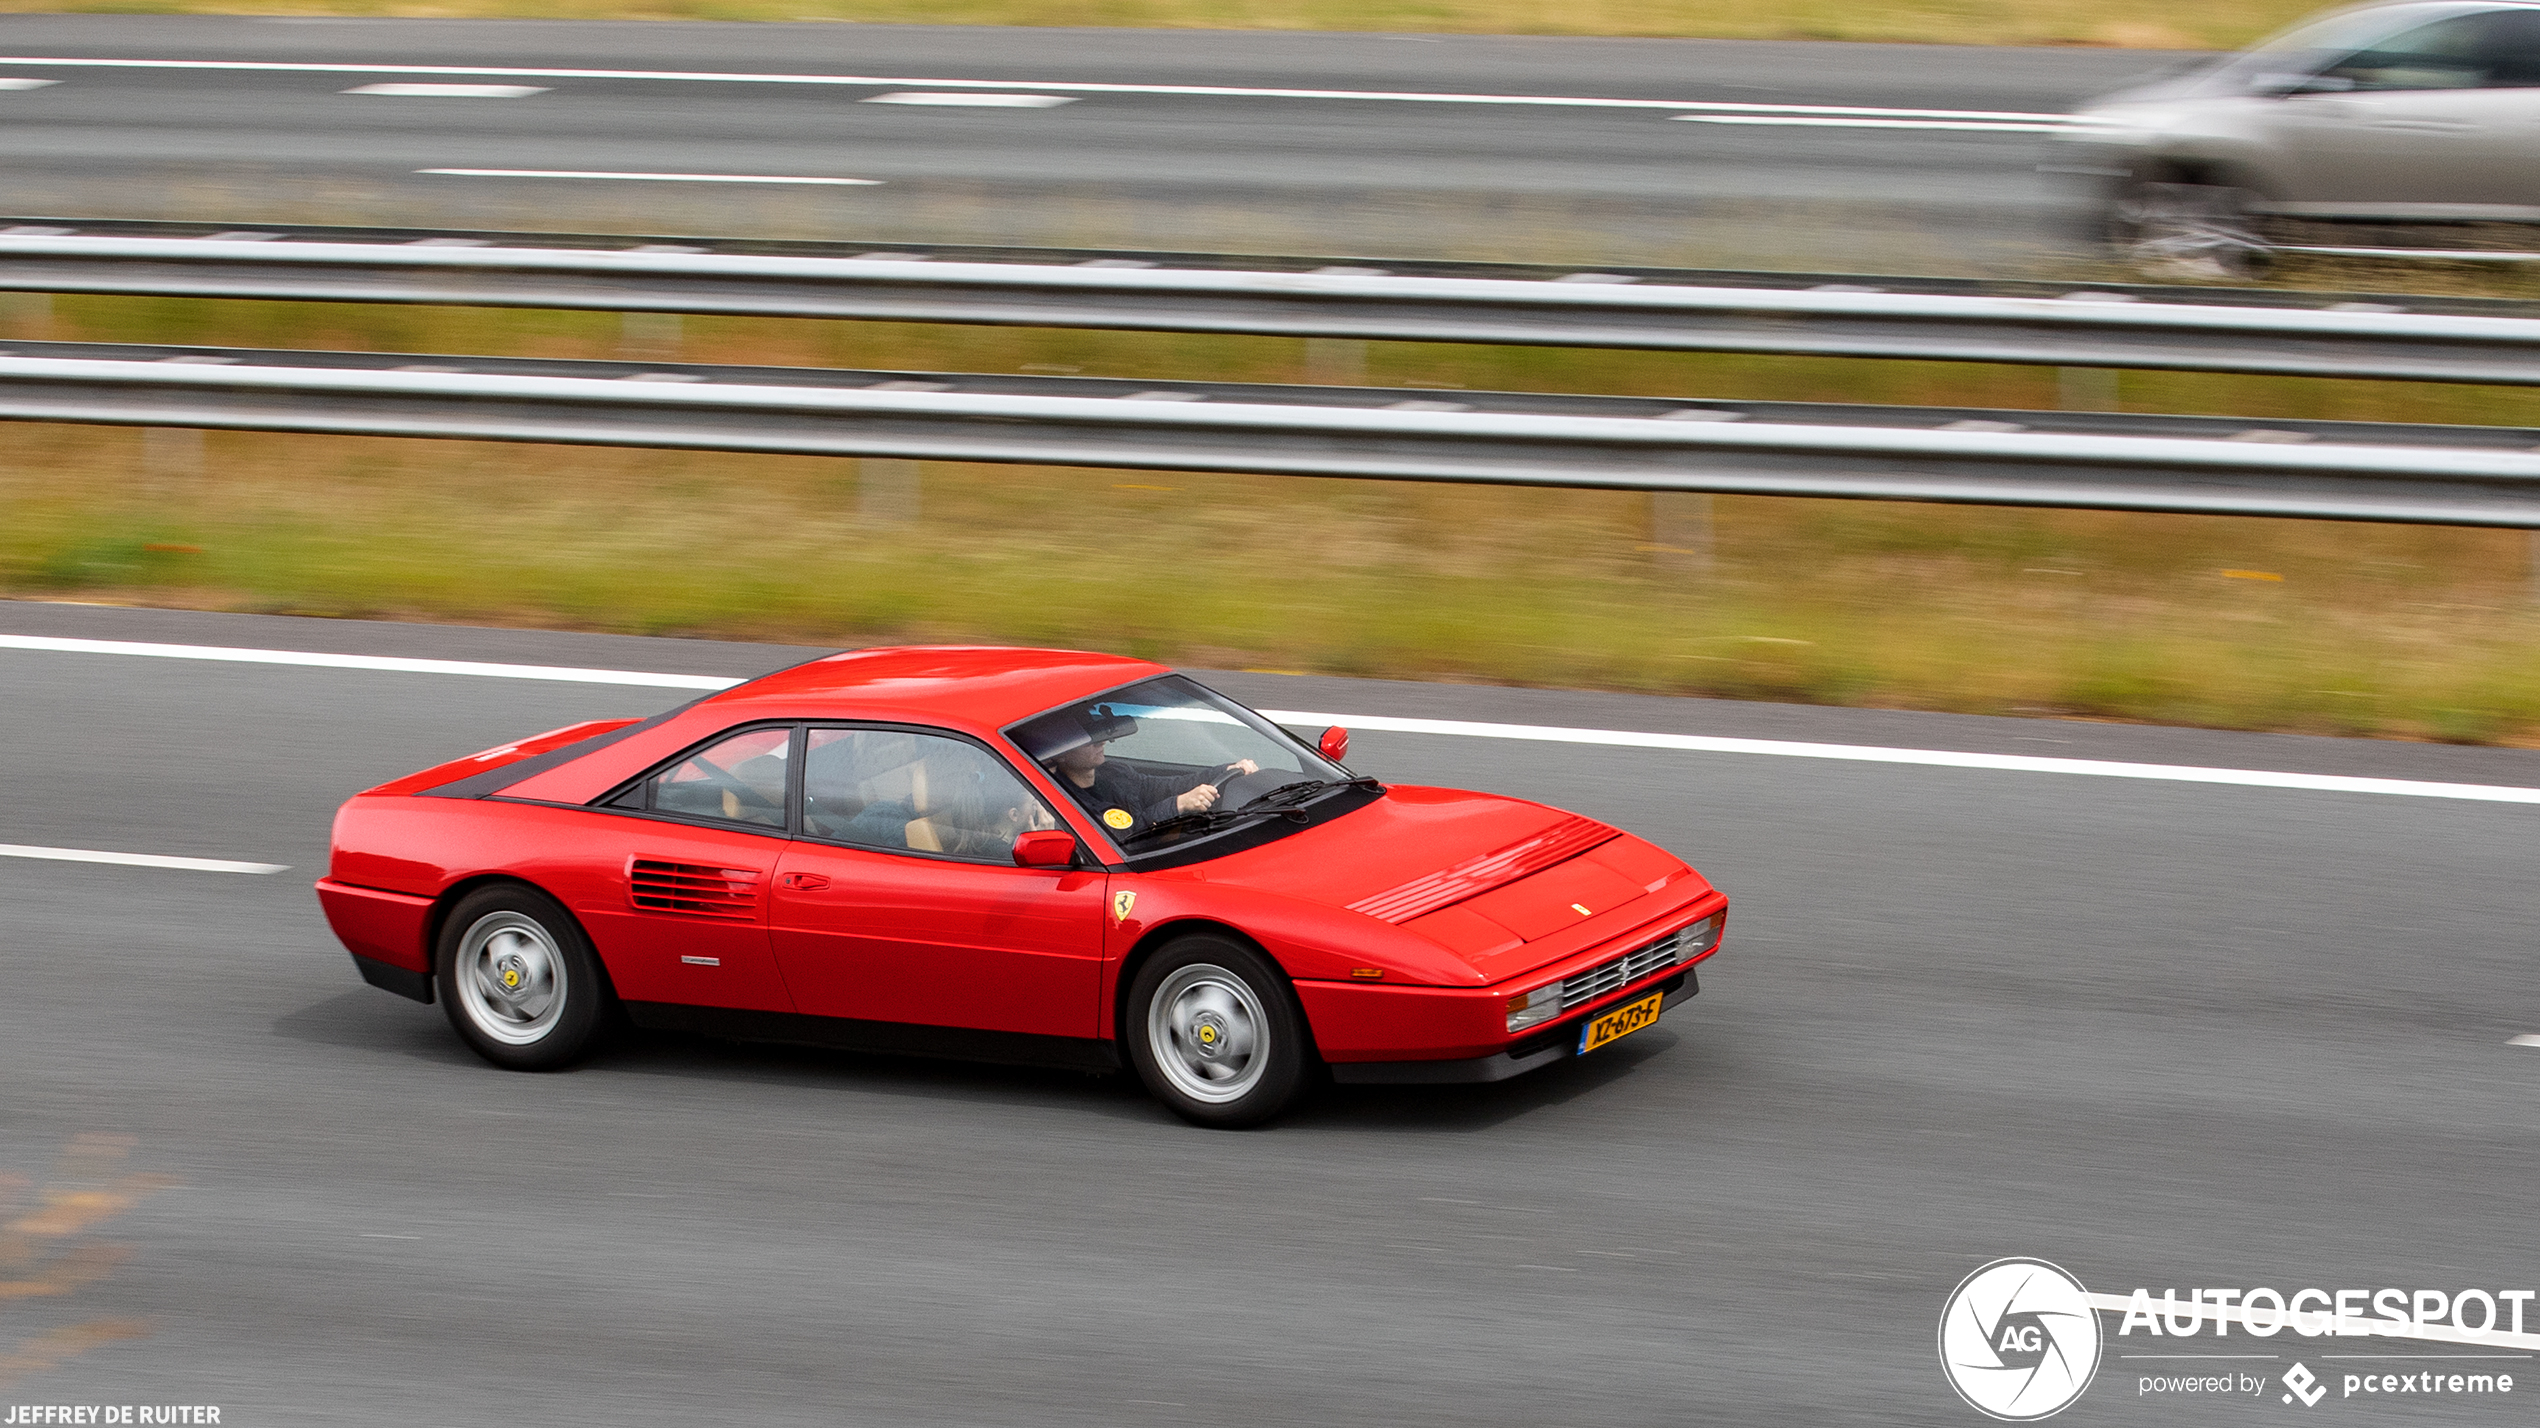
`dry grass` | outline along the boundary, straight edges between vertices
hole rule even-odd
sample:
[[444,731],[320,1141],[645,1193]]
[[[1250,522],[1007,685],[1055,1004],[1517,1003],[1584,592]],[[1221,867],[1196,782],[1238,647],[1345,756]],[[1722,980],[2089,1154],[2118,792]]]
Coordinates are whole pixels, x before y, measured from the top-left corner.
[[2151,0],[2118,9],[2090,0],[1896,0],[1870,7],[1839,0],[1724,0],[1699,4],[1676,0],[0,0],[0,13],[36,11],[581,19],[847,21],[928,24],[1377,31],[1398,32],[1857,40],[1973,44],[2069,44],[2181,49],[2234,47],[2320,6],[2308,0],[2235,0],[2222,4]]
[[[2498,532],[1722,498],[1714,509],[1709,561],[1655,547],[1697,547],[1687,510],[1625,495],[1267,478],[928,465],[920,518],[896,525],[864,512],[856,463],[828,460],[213,433],[205,437],[69,427],[0,426],[0,592],[23,596],[804,641],[985,640],[1093,645],[1190,663],[2475,741],[2540,741],[2540,629],[2526,536]],[[675,330],[598,315],[69,299],[0,319],[0,335],[982,370],[1298,381],[1309,357],[1299,341],[691,318]],[[1367,378],[1385,384],[2046,407],[2057,400],[2055,373],[2018,368],[1374,345]],[[2244,414],[2534,423],[2532,393],[2372,384],[2125,374],[2124,405]]]

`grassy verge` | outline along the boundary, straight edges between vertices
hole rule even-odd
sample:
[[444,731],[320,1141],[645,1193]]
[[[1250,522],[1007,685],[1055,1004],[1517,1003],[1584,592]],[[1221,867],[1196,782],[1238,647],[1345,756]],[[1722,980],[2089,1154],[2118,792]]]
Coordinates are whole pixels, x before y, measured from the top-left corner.
[[[2540,626],[2527,536],[2498,532],[1722,498],[1708,512],[1682,498],[1198,475],[927,465],[918,511],[874,505],[851,461],[0,425],[0,593],[16,596],[831,642],[988,640],[1089,645],[1202,664],[2491,742],[2540,742]],[[1293,341],[735,320],[623,323],[611,316],[68,299],[0,311],[0,335],[732,361],[1295,381],[1336,354]],[[2056,374],[2019,368],[1373,345],[1365,379],[1387,384],[2045,407],[2057,404]],[[2118,391],[2128,409],[2540,424],[2530,392],[2128,373]]]
[[877,22],[923,24],[1317,30],[1447,33],[1854,40],[1976,44],[2072,44],[2184,49],[2234,47],[2319,7],[2310,0],[2227,0],[2219,4],[2148,0],[2116,10],[2096,0],[1889,0],[1873,7],[1840,0],[1340,0],[3,0],[0,12],[53,11],[430,17]]

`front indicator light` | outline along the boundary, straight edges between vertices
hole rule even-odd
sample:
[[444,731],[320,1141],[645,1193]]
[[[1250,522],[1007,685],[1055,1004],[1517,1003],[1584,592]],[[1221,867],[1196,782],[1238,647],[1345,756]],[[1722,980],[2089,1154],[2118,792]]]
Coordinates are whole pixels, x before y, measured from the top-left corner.
[[1677,961],[1682,962],[1688,961],[1716,947],[1726,919],[1726,912],[1724,908],[1701,922],[1688,926],[1679,936]]
[[1556,982],[1510,998],[1506,1002],[1506,1030],[1514,1033],[1545,1022],[1558,1015],[1562,1009],[1564,983]]

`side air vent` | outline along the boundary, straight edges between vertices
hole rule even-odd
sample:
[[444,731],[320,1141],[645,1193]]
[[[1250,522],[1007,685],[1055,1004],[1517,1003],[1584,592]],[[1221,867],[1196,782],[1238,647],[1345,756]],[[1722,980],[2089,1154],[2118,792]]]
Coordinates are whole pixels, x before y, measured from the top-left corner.
[[751,920],[757,916],[760,876],[759,872],[636,857],[629,861],[630,902],[639,909],[735,920]]

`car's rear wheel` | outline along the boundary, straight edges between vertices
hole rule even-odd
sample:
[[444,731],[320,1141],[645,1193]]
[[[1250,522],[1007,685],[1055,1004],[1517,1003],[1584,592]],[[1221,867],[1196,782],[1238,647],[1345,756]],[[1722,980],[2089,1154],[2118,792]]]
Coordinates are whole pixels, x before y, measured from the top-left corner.
[[445,1011],[461,1038],[493,1064],[516,1070],[551,1070],[572,1063],[592,1048],[603,1025],[609,989],[588,941],[573,918],[550,898],[523,885],[495,885],[465,896],[444,922],[436,953],[436,970]]
[[2108,215],[2108,234],[2128,261],[2149,276],[2244,280],[2262,275],[2271,262],[2273,252],[2248,209],[2250,195],[2246,190],[2222,183],[2134,182],[2116,195]]
[[1130,1059],[1152,1094],[1182,1117],[1203,1127],[1236,1128],[1260,1124],[1288,1107],[1305,1087],[1313,1061],[1305,1020],[1286,977],[1266,957],[1230,938],[1199,933],[1168,944],[1138,970],[1127,1000]]

